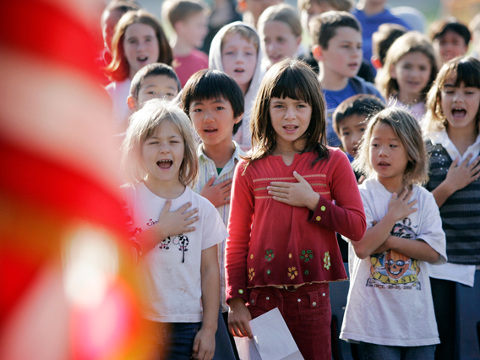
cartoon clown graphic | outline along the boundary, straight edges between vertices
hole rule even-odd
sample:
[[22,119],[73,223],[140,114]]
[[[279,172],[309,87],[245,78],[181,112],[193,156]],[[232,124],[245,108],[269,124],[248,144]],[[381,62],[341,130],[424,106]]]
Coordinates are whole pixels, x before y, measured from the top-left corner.
[[[417,260],[404,255],[393,250],[388,250],[382,253],[372,254],[370,257],[371,264],[370,271],[370,276],[367,282],[366,286],[370,286],[382,288],[409,289],[414,289],[421,290],[421,284],[417,276],[420,271]],[[391,235],[404,238],[413,239],[417,237],[415,232],[411,225],[411,220],[407,217],[400,223],[396,223],[392,229]]]

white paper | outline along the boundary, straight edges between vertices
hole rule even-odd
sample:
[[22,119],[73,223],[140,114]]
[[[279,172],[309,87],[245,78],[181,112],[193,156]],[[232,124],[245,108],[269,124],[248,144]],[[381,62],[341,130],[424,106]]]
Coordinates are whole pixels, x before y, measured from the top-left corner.
[[[250,321],[250,325],[253,335],[253,339],[245,338],[235,338],[240,359],[243,360],[304,360],[278,308],[276,308]],[[252,342],[255,346],[252,350]]]
[[247,337],[239,337],[235,336],[234,338],[236,345],[237,351],[239,355],[240,360],[262,360],[259,353],[253,340]]

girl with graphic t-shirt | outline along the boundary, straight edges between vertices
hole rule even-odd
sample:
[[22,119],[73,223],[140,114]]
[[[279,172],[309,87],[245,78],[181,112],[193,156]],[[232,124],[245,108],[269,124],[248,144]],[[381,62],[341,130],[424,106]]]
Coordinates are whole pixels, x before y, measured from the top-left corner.
[[351,277],[346,309],[340,339],[359,342],[359,351],[362,359],[433,359],[435,346],[439,341],[431,293],[427,263],[441,263],[446,261],[445,238],[438,208],[432,194],[419,185],[427,180],[428,162],[419,124],[407,111],[397,108],[388,108],[379,112],[370,120],[358,155],[353,166],[367,175],[367,179],[359,186],[367,220],[367,230],[362,241],[349,241],[349,268]]
[[224,240],[228,235],[222,220],[216,209],[208,200],[193,192],[189,186],[197,179],[198,163],[193,132],[188,117],[176,106],[158,99],[152,99],[133,115],[122,147],[124,163],[130,182],[123,188],[131,220],[131,225],[141,252],[138,266],[140,283],[145,301],[143,310],[144,316],[151,326],[151,346],[156,354],[165,355],[167,359],[212,359],[215,351],[215,337],[220,299],[220,279],[216,245]]

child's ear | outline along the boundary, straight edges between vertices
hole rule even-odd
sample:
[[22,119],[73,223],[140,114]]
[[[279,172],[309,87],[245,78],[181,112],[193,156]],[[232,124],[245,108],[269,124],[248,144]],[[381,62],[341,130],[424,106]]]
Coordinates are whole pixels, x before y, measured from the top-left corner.
[[390,65],[390,70],[389,68],[390,73],[390,77],[393,79],[396,79],[397,76],[396,75],[395,67],[392,63],[392,65]]
[[137,109],[137,104],[135,100],[132,96],[129,96],[127,99],[127,104],[129,109],[133,111],[136,111]]
[[317,44],[318,45],[313,45],[311,49],[312,49],[312,52],[313,56],[317,62],[321,60],[322,56],[322,50],[321,46]]
[[302,36],[299,36],[297,39],[297,47],[300,46],[300,45],[302,41]]
[[371,61],[370,59],[372,65],[373,65],[376,70],[378,70],[382,68],[383,66],[379,58],[373,55],[372,54]]
[[234,124],[236,124],[241,121],[243,117],[243,113],[241,114],[237,117],[234,119]]

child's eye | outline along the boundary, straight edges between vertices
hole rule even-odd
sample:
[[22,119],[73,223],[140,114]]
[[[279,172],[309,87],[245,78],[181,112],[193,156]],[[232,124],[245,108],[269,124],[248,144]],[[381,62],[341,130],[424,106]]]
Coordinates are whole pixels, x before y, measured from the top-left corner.
[[361,128],[358,130],[362,133],[366,132],[365,131],[365,128]]
[[173,93],[167,93],[166,96],[169,97],[175,97],[175,94]]
[[195,109],[191,112],[198,113],[202,112],[202,109],[198,108],[196,109]]
[[393,148],[397,148],[398,146],[399,145],[390,144],[390,147]]
[[219,111],[226,109],[222,106],[217,106],[216,109],[218,111]]
[[345,131],[341,134],[344,136],[348,136],[351,134],[347,131]]
[[154,91],[148,91],[147,94],[150,95],[156,95],[156,92]]

